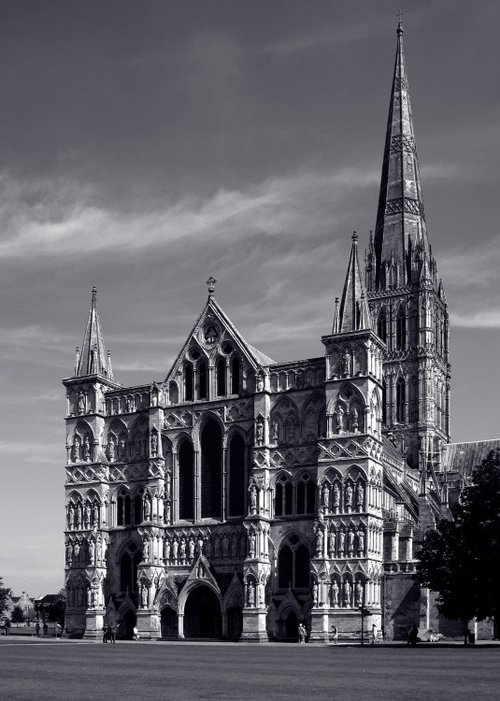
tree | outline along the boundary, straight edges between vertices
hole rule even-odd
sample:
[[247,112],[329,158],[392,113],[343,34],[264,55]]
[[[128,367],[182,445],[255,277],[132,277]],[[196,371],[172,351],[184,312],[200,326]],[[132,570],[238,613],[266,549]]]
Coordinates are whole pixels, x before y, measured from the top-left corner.
[[24,613],[21,607],[22,606],[16,605],[13,610],[12,613],[11,618],[12,622],[19,623],[24,622],[25,618]]
[[1,616],[6,609],[11,592],[10,588],[4,587],[3,584],[3,580],[0,576],[0,614]]
[[459,503],[453,510],[452,519],[441,519],[433,531],[428,531],[416,556],[420,561],[417,567],[417,575],[421,583],[439,594],[437,604],[439,612],[449,618],[462,619],[466,628],[469,620],[475,617],[479,620],[500,615],[500,450],[491,452],[472,476],[471,485],[463,490]]

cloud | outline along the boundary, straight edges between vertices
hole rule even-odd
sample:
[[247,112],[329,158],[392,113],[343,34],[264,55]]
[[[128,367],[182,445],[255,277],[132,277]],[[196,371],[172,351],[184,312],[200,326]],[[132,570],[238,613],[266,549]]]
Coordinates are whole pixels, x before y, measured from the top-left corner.
[[335,223],[332,206],[351,196],[353,191],[378,183],[378,172],[351,168],[335,172],[300,172],[285,176],[276,176],[243,190],[219,190],[209,198],[188,195],[175,202],[141,204],[140,208],[130,213],[107,207],[100,202],[97,193],[79,183],[66,181],[63,187],[58,180],[34,182],[15,181],[4,172],[0,180],[5,186],[0,208],[0,221],[4,234],[0,244],[0,255],[5,259],[77,256],[81,258],[111,252],[115,257],[132,255],[139,251],[181,242],[184,247],[189,240],[199,241],[208,239],[233,242],[260,232],[270,237],[287,232],[289,236],[301,234],[312,226],[319,228],[325,225],[328,213],[330,227]]

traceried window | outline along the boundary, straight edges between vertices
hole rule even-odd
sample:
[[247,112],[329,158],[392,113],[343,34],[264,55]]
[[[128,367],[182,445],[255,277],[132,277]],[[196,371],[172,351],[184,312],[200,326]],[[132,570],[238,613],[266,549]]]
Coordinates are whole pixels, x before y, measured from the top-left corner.
[[279,516],[292,515],[293,511],[293,486],[287,475],[282,475],[277,481],[275,491],[275,516]]
[[406,316],[403,307],[400,307],[397,315],[396,322],[396,345],[397,349],[404,350],[406,347]]
[[278,586],[281,588],[308,588],[310,576],[310,558],[308,549],[300,540],[296,534],[291,534],[280,548],[278,559]]
[[234,355],[231,361],[231,394],[240,394],[240,371],[241,367],[240,362],[238,356]]
[[386,309],[384,305],[380,310],[377,321],[377,334],[383,342],[387,342],[387,328]]
[[396,386],[396,421],[399,423],[405,423],[405,412],[406,392],[405,383],[404,379],[400,377],[397,381]]
[[296,515],[309,514],[315,513],[316,489],[315,484],[308,473],[304,473],[301,477],[297,484],[296,491]]
[[193,365],[189,362],[184,363],[184,389],[185,401],[193,401],[194,397],[193,390]]
[[184,440],[179,450],[179,518],[190,520],[194,518],[194,454],[193,447],[189,440]]
[[207,367],[205,361],[201,360],[198,364],[198,399],[208,399],[208,386]]
[[218,357],[216,365],[217,389],[217,396],[226,396],[226,360],[222,357]]

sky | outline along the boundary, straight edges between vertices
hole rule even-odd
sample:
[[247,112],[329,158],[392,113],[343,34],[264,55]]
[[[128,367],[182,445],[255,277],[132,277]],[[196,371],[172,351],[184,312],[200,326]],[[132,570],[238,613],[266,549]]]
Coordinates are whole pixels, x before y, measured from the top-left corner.
[[[217,277],[216,298],[245,339],[278,361],[321,356],[320,336],[331,331],[334,297],[341,294],[353,229],[363,250],[374,227],[394,57],[399,2],[376,0],[0,0],[0,376],[2,388],[0,446],[0,576],[17,594],[26,589],[32,596],[60,589],[64,575],[65,392],[60,380],[72,374],[75,347],[81,344],[94,284],[106,346],[111,350],[115,376],[124,386],[163,379],[206,300],[208,275]],[[495,0],[419,0],[403,6],[404,43],[429,236],[445,288],[451,317],[452,441],[499,438],[500,238],[497,213],[500,189],[500,94],[498,87],[500,4]]]

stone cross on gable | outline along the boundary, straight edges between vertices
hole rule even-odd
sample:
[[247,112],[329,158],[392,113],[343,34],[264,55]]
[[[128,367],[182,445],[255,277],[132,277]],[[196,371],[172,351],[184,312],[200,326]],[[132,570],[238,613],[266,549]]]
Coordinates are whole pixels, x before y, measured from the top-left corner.
[[215,288],[215,285],[217,281],[211,274],[210,276],[206,282],[206,283],[208,287],[209,297],[213,296]]

